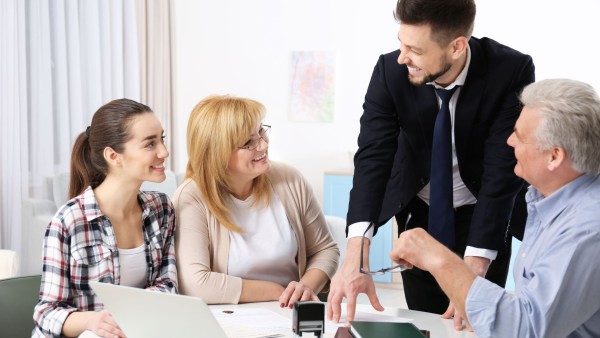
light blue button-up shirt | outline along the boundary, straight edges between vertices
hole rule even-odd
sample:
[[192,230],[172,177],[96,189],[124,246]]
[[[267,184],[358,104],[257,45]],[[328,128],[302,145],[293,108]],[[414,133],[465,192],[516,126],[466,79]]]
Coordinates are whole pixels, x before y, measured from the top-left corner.
[[475,280],[467,295],[466,310],[470,323],[478,337],[600,337],[600,175],[592,176],[582,175],[545,198],[532,186],[527,193],[528,217],[523,243],[520,248],[514,269],[515,290],[514,294],[480,277]]

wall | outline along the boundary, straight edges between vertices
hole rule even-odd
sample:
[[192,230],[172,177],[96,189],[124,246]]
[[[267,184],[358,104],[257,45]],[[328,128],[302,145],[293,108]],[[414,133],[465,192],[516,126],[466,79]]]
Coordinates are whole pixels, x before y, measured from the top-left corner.
[[[177,79],[177,113],[174,123],[178,131],[170,137],[175,146],[175,171],[184,171],[187,160],[185,145],[186,124],[190,111],[197,102],[209,94],[232,94],[260,100],[268,109],[265,122],[272,125],[270,159],[286,162],[300,169],[310,181],[318,197],[322,200],[323,171],[350,167],[349,152],[355,151],[364,94],[378,55],[398,49],[397,32],[398,26],[393,17],[396,0],[309,0],[301,1],[279,0],[229,0],[209,1],[177,0],[175,4]],[[487,36],[533,56],[537,71],[537,78],[567,77],[588,82],[600,91],[596,58],[598,54],[592,51],[596,42],[592,32],[600,32],[600,2],[594,0],[550,1],[534,0],[507,0],[503,1],[478,1],[478,12],[474,36]],[[322,50],[336,52],[336,78],[335,115],[333,123],[301,123],[288,121],[288,108],[290,73],[289,66],[290,50]]]

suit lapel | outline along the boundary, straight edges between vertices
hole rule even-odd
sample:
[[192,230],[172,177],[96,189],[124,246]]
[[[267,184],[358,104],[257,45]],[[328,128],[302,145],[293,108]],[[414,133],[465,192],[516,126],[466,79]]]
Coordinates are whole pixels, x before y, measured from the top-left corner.
[[478,110],[485,88],[485,82],[483,79],[485,70],[482,58],[482,53],[476,40],[473,38],[469,41],[471,53],[471,60],[466,80],[458,99],[455,111],[454,129],[455,145],[457,153],[468,148],[469,136],[474,123],[477,119]]
[[423,85],[419,86],[413,86],[415,102],[414,111],[416,111],[418,121],[423,132],[422,144],[418,147],[421,149],[425,149],[431,152],[433,132],[436,116],[439,109],[438,107],[437,100],[433,86],[429,85]]

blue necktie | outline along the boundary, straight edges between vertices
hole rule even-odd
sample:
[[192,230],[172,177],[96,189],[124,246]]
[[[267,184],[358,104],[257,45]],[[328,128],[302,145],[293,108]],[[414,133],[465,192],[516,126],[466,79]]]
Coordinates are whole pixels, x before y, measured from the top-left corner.
[[430,184],[430,201],[428,230],[431,235],[449,248],[453,247],[455,239],[454,232],[455,232],[454,219],[453,196],[452,153],[452,132],[449,105],[450,99],[458,86],[449,90],[441,89],[435,89],[441,100],[440,109],[436,118],[434,129],[432,150]]

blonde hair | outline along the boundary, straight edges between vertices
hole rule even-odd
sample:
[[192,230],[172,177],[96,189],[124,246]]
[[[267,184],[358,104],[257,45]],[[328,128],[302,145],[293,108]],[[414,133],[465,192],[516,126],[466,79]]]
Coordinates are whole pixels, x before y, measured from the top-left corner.
[[[221,224],[232,231],[241,232],[241,228],[232,222],[229,209],[226,202],[231,198],[231,191],[228,181],[228,164],[233,153],[250,138],[257,125],[261,123],[266,111],[265,106],[254,100],[227,95],[206,97],[195,106],[190,115],[187,127],[187,136],[188,162],[185,176],[195,181],[201,191],[205,203]],[[266,205],[270,204],[271,195],[267,175],[261,175],[254,179],[252,194],[254,198],[254,205],[262,202]]]

